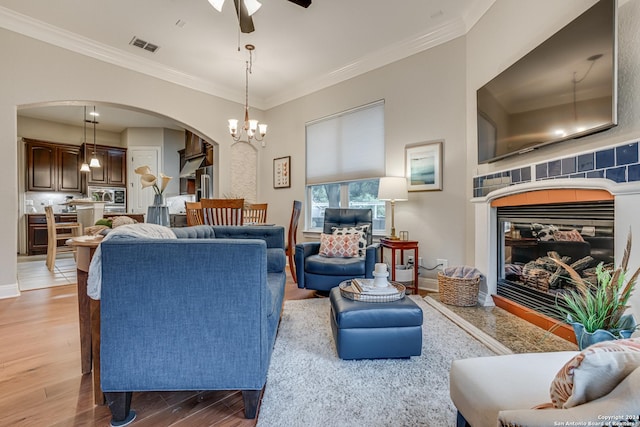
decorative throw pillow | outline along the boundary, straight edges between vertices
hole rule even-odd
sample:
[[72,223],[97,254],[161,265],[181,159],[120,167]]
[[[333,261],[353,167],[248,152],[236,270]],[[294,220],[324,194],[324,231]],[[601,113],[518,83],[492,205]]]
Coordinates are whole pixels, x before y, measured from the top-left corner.
[[320,248],[319,255],[327,257],[354,257],[358,256],[358,244],[359,238],[358,234],[351,234],[341,235],[327,234],[321,233]]
[[585,349],[566,363],[553,380],[550,389],[552,403],[555,408],[562,409],[570,408],[596,399],[609,393],[628,375],[640,366],[640,338],[607,341],[592,345]]
[[345,227],[341,228],[337,227],[332,227],[333,235],[337,235],[356,234],[359,236],[359,256],[363,256],[366,254],[367,240],[367,233],[369,229],[370,225],[360,225],[362,226]]
[[554,231],[553,236],[556,241],[568,241],[585,242],[582,236],[578,230],[573,229],[568,231]]
[[533,237],[537,238],[538,241],[553,241],[554,239],[553,233],[559,229],[553,225],[544,225],[536,223],[532,223],[531,228]]

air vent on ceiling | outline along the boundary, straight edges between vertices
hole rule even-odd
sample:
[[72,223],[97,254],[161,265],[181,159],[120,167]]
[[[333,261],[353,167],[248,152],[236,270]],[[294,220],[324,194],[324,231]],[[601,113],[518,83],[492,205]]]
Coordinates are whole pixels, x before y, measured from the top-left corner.
[[134,36],[130,42],[131,45],[141,48],[148,51],[152,53],[155,53],[159,48],[159,46],[151,43],[149,43],[141,39]]

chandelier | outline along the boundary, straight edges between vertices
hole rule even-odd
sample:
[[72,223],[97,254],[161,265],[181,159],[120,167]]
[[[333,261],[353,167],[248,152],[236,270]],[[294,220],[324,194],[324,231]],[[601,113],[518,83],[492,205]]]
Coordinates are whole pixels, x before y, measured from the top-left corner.
[[[247,10],[248,15],[251,16],[263,5],[256,0],[244,0],[244,4]],[[218,12],[222,12],[222,10],[225,0],[209,0],[209,2]]]
[[262,123],[258,123],[258,120],[250,120],[249,117],[248,86],[249,74],[251,73],[252,63],[252,52],[255,48],[255,45],[248,44],[244,46],[249,52],[249,59],[246,63],[245,97],[245,107],[244,122],[241,128],[238,128],[239,119],[229,119],[228,121],[229,131],[234,141],[238,142],[246,135],[247,142],[252,142],[255,138],[255,141],[261,142],[263,147],[266,145],[263,139],[267,131],[267,124]]

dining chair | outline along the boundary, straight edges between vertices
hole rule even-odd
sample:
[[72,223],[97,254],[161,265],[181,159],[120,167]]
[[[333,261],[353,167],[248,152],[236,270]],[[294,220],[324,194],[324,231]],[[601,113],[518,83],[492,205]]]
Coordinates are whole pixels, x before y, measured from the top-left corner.
[[244,217],[243,221],[246,225],[248,223],[257,224],[264,224],[266,223],[268,203],[256,203],[254,204],[249,204],[243,213]]
[[293,200],[293,206],[288,231],[287,246],[285,251],[287,256],[290,270],[294,283],[297,283],[297,278],[295,265],[294,258],[295,247],[297,242],[297,231],[299,219],[301,213],[302,201]]
[[82,224],[75,222],[56,223],[52,206],[45,206],[45,214],[47,226],[48,238],[46,262],[46,266],[50,271],[54,271],[57,252],[75,252],[75,248],[67,245],[58,247],[58,242],[82,235],[83,229]]
[[202,225],[204,224],[202,208],[201,202],[191,202],[185,201],[185,206],[187,225],[189,226]]
[[209,225],[243,225],[243,215],[244,199],[201,199],[200,204],[201,202],[204,224]]

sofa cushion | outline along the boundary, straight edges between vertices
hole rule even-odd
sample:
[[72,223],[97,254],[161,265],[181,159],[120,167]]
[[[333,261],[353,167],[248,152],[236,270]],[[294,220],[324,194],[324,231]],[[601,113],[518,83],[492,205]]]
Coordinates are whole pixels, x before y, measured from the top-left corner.
[[568,361],[557,374],[551,384],[550,393],[553,406],[560,409],[573,407],[596,399],[609,393],[628,375],[640,366],[640,337],[630,339],[607,341],[590,346]]
[[358,245],[358,256],[364,256],[366,251],[367,243],[367,234],[369,230],[370,226],[368,225],[360,225],[362,226],[344,227],[332,227],[332,234],[337,235],[356,234],[359,236]]
[[304,269],[305,273],[329,276],[339,276],[364,277],[365,273],[365,261],[362,257],[342,258],[329,258],[318,255],[312,255],[305,258],[305,267]]
[[196,225],[198,226],[182,227],[176,227],[172,228],[177,238],[215,238],[215,232],[212,226],[208,225]]
[[349,258],[358,256],[358,243],[360,239],[359,234],[347,234],[341,235],[321,233],[319,254],[322,256],[331,258],[336,257]]

